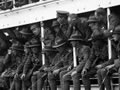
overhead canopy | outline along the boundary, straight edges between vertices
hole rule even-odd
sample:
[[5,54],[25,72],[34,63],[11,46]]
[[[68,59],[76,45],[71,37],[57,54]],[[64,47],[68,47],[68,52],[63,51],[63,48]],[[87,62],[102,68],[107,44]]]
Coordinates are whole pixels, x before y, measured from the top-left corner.
[[29,4],[21,7],[15,8],[11,9],[13,10],[1,11],[0,14],[0,29],[8,28],[18,26],[32,23],[46,20],[52,19],[56,17],[56,10],[65,10],[70,12],[71,13],[82,13],[95,10],[96,9],[99,7],[105,7],[103,8],[115,6],[118,5],[120,5],[120,1],[118,0],[47,0],[43,1],[40,1],[36,3]]

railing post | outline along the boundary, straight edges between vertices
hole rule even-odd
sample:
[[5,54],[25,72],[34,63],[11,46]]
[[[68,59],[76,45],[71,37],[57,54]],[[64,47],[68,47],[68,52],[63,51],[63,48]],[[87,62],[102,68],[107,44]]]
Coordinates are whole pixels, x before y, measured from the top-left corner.
[[78,66],[77,65],[76,52],[76,48],[77,47],[73,46],[73,59],[74,67]]
[[[108,56],[110,60],[112,57],[112,50],[111,41],[109,37],[108,40]],[[110,12],[110,8],[107,8],[107,28],[109,31],[110,23],[109,18]]]
[[13,8],[15,8],[15,0],[13,0]]
[[[40,22],[41,30],[41,39],[42,49],[43,51],[44,45],[43,41],[44,35],[44,25],[43,21]],[[46,64],[45,63],[45,56],[43,52],[42,54],[42,65]]]

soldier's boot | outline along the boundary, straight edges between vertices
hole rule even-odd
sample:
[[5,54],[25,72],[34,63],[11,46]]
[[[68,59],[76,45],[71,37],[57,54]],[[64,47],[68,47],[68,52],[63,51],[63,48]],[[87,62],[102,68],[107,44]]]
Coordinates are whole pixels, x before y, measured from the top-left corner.
[[97,72],[97,77],[99,86],[99,90],[104,90],[105,86],[104,88],[104,83],[102,83],[103,80],[101,72],[101,70],[100,68]]
[[66,69],[65,71],[61,71],[60,74],[60,78],[61,90],[69,90],[69,81],[65,79],[67,79],[67,76],[63,76],[68,72]]
[[37,75],[37,90],[42,90],[44,83],[45,78],[41,76],[45,75],[44,74],[44,72],[39,72]]
[[21,83],[21,80],[17,79],[15,81],[15,90],[21,90],[21,85],[22,87]]
[[118,71],[119,77],[119,90],[120,90],[120,67]]
[[51,90],[57,90],[56,80],[54,74],[50,73],[48,75],[48,80]]
[[73,82],[73,86],[74,90],[81,90],[80,82],[79,78],[80,80],[81,74],[77,73],[72,77]]
[[34,75],[31,77],[32,86],[32,90],[37,90],[37,77],[38,76]]
[[10,90],[15,90],[15,83],[14,80],[10,86]]
[[90,81],[90,77],[88,75],[84,75],[83,77],[82,75],[82,81],[85,88],[85,90],[91,90],[91,86],[90,83],[91,85]]
[[101,69],[102,78],[104,79],[104,84],[106,88],[106,90],[111,90],[111,83],[110,76],[106,73],[108,73],[108,70],[104,69]]

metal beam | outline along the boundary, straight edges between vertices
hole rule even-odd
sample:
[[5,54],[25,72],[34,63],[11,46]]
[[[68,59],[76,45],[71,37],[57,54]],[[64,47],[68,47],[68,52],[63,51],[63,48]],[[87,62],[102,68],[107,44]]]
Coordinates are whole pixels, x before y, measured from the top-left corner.
[[47,1],[48,0],[39,2],[26,5],[25,5],[21,7],[11,9],[13,10],[1,11],[0,14],[0,29],[8,28],[18,26],[32,23],[42,21],[51,19],[56,18],[56,10],[65,10],[70,12],[71,13],[82,13],[95,10],[96,9],[99,7],[103,7],[105,8],[114,6],[119,5],[120,5],[120,1],[118,0],[49,0]]

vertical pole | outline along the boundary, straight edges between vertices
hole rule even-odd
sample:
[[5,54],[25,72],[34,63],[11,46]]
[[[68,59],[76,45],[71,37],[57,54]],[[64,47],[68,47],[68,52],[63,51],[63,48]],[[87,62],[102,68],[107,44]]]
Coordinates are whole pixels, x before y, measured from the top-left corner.
[[[41,37],[42,49],[43,51],[44,45],[43,41],[44,35],[44,25],[42,21],[39,23],[41,23],[40,27],[41,25]],[[45,63],[45,56],[43,52],[42,54],[42,65],[46,64]]]
[[[112,57],[112,50],[111,41],[109,37],[108,40],[108,56],[110,60]],[[107,28],[109,31],[110,23],[109,18],[110,12],[110,8],[107,8]]]
[[[112,57],[112,47],[110,38],[108,38],[108,54],[110,60]],[[109,18],[110,12],[110,8],[107,8],[107,28],[109,31],[110,23]],[[111,90],[113,90],[113,85],[111,80]]]
[[15,8],[15,0],[13,0],[13,8]]
[[73,59],[74,67],[78,66],[77,65],[76,54],[76,49],[74,45],[73,47]]

